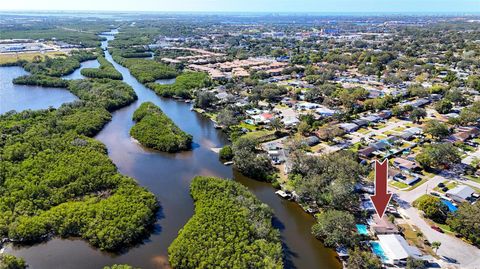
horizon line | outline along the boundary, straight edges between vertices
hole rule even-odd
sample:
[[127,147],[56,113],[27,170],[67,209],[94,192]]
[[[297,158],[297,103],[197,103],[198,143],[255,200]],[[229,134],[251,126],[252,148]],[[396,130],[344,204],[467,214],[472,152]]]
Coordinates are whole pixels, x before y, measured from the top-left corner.
[[480,11],[350,11],[346,12],[336,11],[211,11],[179,11],[171,10],[165,11],[157,10],[159,11],[136,10],[86,10],[52,9],[0,9],[0,12],[13,12],[11,13],[19,12],[34,13],[57,12],[65,12],[74,13],[72,12],[89,13],[101,12],[112,13],[149,13],[153,14],[157,13],[171,13],[175,14],[184,13],[222,14],[337,14],[367,14],[371,15],[376,14],[401,14],[405,15],[412,14],[429,14],[433,15],[440,14],[448,15],[446,14],[457,15],[461,14],[466,15],[480,15]]

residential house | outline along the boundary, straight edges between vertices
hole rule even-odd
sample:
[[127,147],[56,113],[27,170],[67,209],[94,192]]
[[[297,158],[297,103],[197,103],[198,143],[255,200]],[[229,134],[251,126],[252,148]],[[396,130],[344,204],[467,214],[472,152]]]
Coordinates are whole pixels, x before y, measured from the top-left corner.
[[320,139],[318,137],[314,136],[310,136],[305,139],[304,140],[304,141],[307,145],[311,147],[312,146],[314,146],[320,143]]
[[422,134],[423,130],[421,128],[415,127],[410,127],[412,128],[405,129],[399,136],[404,139],[407,140],[411,140],[416,135]]
[[480,132],[480,130],[478,128],[474,127],[457,127],[455,131],[448,139],[449,140],[453,142],[464,142],[472,138],[477,137]]
[[367,120],[363,119],[358,119],[351,121],[358,126],[361,127],[367,126],[370,123]]
[[358,154],[361,158],[368,159],[371,157],[376,150],[374,147],[370,146],[369,146],[362,149],[358,150]]
[[472,196],[473,196],[475,192],[472,188],[466,185],[460,185],[446,192],[446,196],[459,203],[472,201]]
[[395,168],[389,168],[388,171],[388,175],[391,180],[394,180],[403,183],[407,185],[411,185],[420,180],[420,177],[417,175],[413,173],[405,172],[401,172],[403,171]]
[[372,233],[376,235],[391,234],[398,234],[399,232],[398,227],[397,229],[396,225],[389,221],[386,215],[385,215],[381,218],[379,218],[378,214],[374,214],[370,222],[370,228]]
[[385,234],[383,235],[378,235],[379,243],[384,252],[385,255],[388,259],[387,263],[398,265],[399,264],[405,264],[408,257],[412,257],[416,259],[421,258],[422,254],[419,249],[413,246],[410,246],[407,242],[401,235],[397,234]]
[[409,160],[402,158],[398,157],[393,159],[393,165],[398,168],[405,171],[412,172],[415,170],[416,170],[420,169],[419,165],[414,161]]
[[359,126],[353,123],[342,123],[338,125],[339,127],[339,128],[343,129],[346,133],[350,133],[355,131],[359,129]]

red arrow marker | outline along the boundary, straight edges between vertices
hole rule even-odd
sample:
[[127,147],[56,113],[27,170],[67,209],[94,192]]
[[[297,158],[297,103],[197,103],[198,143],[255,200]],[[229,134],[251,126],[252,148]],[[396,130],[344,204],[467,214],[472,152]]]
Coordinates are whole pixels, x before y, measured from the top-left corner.
[[392,194],[387,192],[387,188],[388,166],[388,160],[386,159],[381,163],[377,160],[375,163],[375,194],[370,196],[370,198],[374,206],[378,216],[382,218],[386,210],[387,206],[391,199]]

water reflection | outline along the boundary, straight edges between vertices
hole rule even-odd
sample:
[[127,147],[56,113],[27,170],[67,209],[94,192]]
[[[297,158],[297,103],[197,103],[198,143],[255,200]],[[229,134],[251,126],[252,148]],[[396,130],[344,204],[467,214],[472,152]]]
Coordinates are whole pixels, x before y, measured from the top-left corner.
[[0,67],[0,114],[13,110],[20,111],[30,109],[34,110],[45,109],[49,107],[53,107],[57,108],[64,103],[71,102],[78,98],[66,89],[58,88],[42,87],[32,86],[16,85],[12,83],[12,79],[29,74],[22,67],[14,66],[12,67]]
[[[273,209],[275,216],[273,223],[280,230],[286,259],[285,263],[287,268],[339,268],[341,264],[336,260],[334,251],[326,248],[309,233],[314,220],[297,205],[276,196],[271,185],[246,178],[232,171],[231,167],[225,166],[218,161],[218,155],[211,149],[225,145],[228,141],[222,133],[215,129],[211,121],[190,110],[190,104],[183,103],[159,97],[132,77],[127,69],[113,62],[110,54],[106,51],[106,59],[112,62],[115,68],[121,72],[125,81],[135,89],[139,99],[131,105],[113,113],[112,119],[96,137],[107,146],[109,156],[116,165],[121,173],[132,177],[155,194],[161,204],[162,211],[157,217],[154,233],[140,245],[134,247],[127,252],[117,255],[108,254],[89,247],[86,242],[79,240],[54,239],[46,243],[29,247],[11,248],[6,251],[25,258],[33,269],[54,268],[80,269],[87,268],[96,268],[115,263],[127,263],[133,266],[143,268],[168,268],[167,248],[177,235],[179,231],[193,214],[193,202],[189,193],[189,187],[192,177],[198,175],[215,176],[234,179],[246,186],[261,200],[266,203]],[[133,141],[128,134],[133,124],[132,115],[136,108],[144,101],[151,101],[157,105],[182,129],[193,136],[194,147],[192,151],[175,154],[162,153],[146,149]],[[107,42],[103,42],[102,47],[107,47]],[[111,40],[113,36],[105,36]]]
[[80,68],[76,69],[72,74],[61,77],[64,79],[70,80],[77,79],[83,79],[87,78],[82,75],[81,74],[81,70],[85,68],[98,68],[100,65],[97,59],[94,60],[90,60],[82,62]]

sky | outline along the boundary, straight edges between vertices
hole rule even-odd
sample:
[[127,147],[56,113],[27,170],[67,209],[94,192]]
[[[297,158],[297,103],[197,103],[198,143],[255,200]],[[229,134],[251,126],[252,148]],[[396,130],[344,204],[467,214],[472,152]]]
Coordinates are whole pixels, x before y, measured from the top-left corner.
[[418,12],[449,12],[476,13],[480,12],[480,0],[1,0],[0,10],[75,10],[98,11],[159,11],[202,12],[346,12],[399,12],[403,13]]

